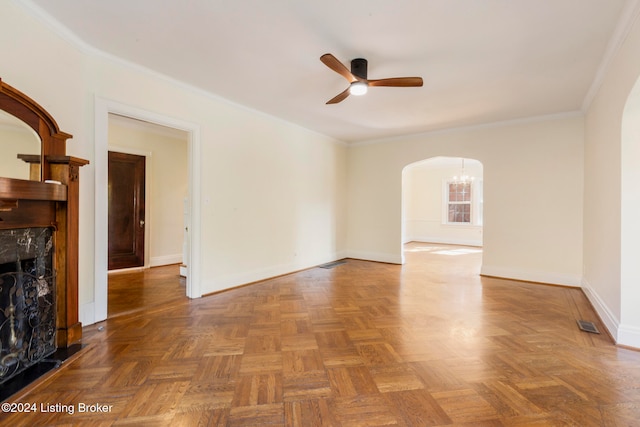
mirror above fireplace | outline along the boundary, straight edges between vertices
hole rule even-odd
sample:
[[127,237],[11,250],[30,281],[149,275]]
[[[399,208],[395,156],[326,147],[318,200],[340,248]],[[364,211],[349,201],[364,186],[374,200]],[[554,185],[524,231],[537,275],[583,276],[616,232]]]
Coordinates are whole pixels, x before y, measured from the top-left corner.
[[[21,160],[31,165],[29,176],[35,181],[57,180],[51,175],[55,174],[55,169],[52,165],[60,163],[61,159],[66,158],[66,140],[73,137],[69,134],[61,131],[52,116],[36,102],[25,94],[9,85],[0,79],[0,108],[5,114],[18,119],[19,126],[24,125],[32,130],[40,138],[40,150],[31,154],[28,147],[21,153],[15,153]],[[0,167],[0,177],[12,178],[3,174]],[[3,146],[3,153],[6,151]],[[11,153],[12,158],[14,153]]]
[[39,181],[41,176],[40,169],[41,143],[40,136],[30,127],[23,121],[4,111],[0,111],[0,149],[3,153],[0,159],[0,176],[4,177],[27,180],[34,180]]

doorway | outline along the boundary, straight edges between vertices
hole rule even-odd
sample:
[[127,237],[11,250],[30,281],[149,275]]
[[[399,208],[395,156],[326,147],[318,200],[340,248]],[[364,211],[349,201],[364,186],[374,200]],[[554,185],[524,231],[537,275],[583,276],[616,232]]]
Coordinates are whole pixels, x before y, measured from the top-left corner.
[[[95,97],[95,145],[96,155],[94,164],[95,172],[95,201],[94,220],[96,225],[108,223],[108,162],[109,140],[109,115],[116,115],[136,119],[185,132],[187,136],[188,176],[189,237],[187,244],[189,258],[188,273],[186,280],[186,295],[190,298],[202,297],[200,279],[201,271],[201,240],[200,236],[201,210],[200,204],[201,186],[201,167],[200,162],[201,148],[200,125],[99,97]],[[94,300],[80,305],[80,316],[83,324],[92,324],[108,318],[108,227],[95,226]]]
[[139,267],[145,266],[145,181],[146,157],[138,155],[109,151],[108,158],[108,270],[114,270]]
[[435,244],[456,245],[475,247],[483,247],[483,164],[477,160],[457,157],[434,157],[413,163],[405,167],[402,172],[402,245],[411,242],[426,242]]
[[[142,277],[156,277],[158,268],[171,267],[167,271],[178,270],[178,266],[183,262],[184,217],[183,202],[188,193],[188,136],[186,132],[136,119],[109,114],[109,165],[108,188],[109,215],[108,260],[108,315],[118,312],[110,305],[118,300],[114,292],[119,295],[126,291],[125,306],[132,308],[162,302],[162,295],[175,295],[176,290],[186,297],[185,281],[177,274],[163,273],[163,280],[140,280],[136,277],[126,277],[126,286],[117,285],[123,281],[122,274],[132,274],[144,267]],[[170,293],[165,292],[167,285],[172,289]]]

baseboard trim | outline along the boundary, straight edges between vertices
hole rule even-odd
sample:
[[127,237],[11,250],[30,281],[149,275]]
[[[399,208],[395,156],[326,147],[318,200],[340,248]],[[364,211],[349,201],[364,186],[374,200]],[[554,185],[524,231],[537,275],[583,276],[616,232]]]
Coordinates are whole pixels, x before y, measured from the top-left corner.
[[583,291],[589,301],[612,337],[616,343],[619,343],[619,332],[620,322],[598,294],[591,286],[587,280],[583,278],[581,282]]
[[621,346],[630,348],[636,350],[640,350],[640,328],[632,326],[621,324],[618,329],[618,337],[617,344]]
[[87,326],[95,323],[95,302],[90,302],[88,303],[84,303],[80,305],[79,310],[79,320],[83,326]]
[[582,285],[584,292],[587,297],[610,334],[613,338],[617,345],[635,350],[640,350],[640,327],[622,324],[612,312],[603,300],[593,288],[587,280],[583,278]]
[[167,255],[163,256],[151,257],[149,261],[149,267],[153,267],[176,264],[182,264],[182,254],[174,254],[172,255]]
[[396,264],[403,264],[402,254],[398,254],[378,253],[374,252],[352,251],[348,251],[347,255],[346,257],[354,259],[387,263]]
[[486,276],[525,281],[572,287],[581,287],[581,278],[577,276],[561,274],[549,272],[530,270],[516,269],[504,267],[483,265],[480,274]]
[[305,270],[316,267],[316,266],[346,258],[346,255],[342,252],[337,252],[330,256],[319,258],[315,260],[304,262],[277,265],[236,274],[232,274],[215,278],[202,283],[203,296],[209,295],[259,282]]

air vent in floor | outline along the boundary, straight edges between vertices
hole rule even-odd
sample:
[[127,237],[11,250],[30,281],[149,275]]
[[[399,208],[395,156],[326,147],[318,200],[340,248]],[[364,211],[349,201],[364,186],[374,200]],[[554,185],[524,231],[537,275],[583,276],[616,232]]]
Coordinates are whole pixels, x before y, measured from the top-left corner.
[[320,268],[329,269],[333,268],[339,265],[343,264],[347,262],[346,260],[338,260],[340,261],[336,261],[321,265],[319,265]]
[[586,321],[582,320],[577,321],[579,328],[583,331],[598,334],[599,334],[599,332],[597,328],[593,322]]

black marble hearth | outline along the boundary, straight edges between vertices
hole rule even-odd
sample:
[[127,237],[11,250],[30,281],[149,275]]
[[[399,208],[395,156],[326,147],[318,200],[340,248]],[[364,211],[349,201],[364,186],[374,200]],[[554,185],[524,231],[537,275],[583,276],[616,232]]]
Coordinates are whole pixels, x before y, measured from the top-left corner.
[[76,344],[66,348],[62,348],[55,351],[51,356],[36,363],[4,382],[0,387],[0,402],[3,402],[40,378],[51,371],[58,368],[69,358],[81,350],[84,346],[80,344]]

